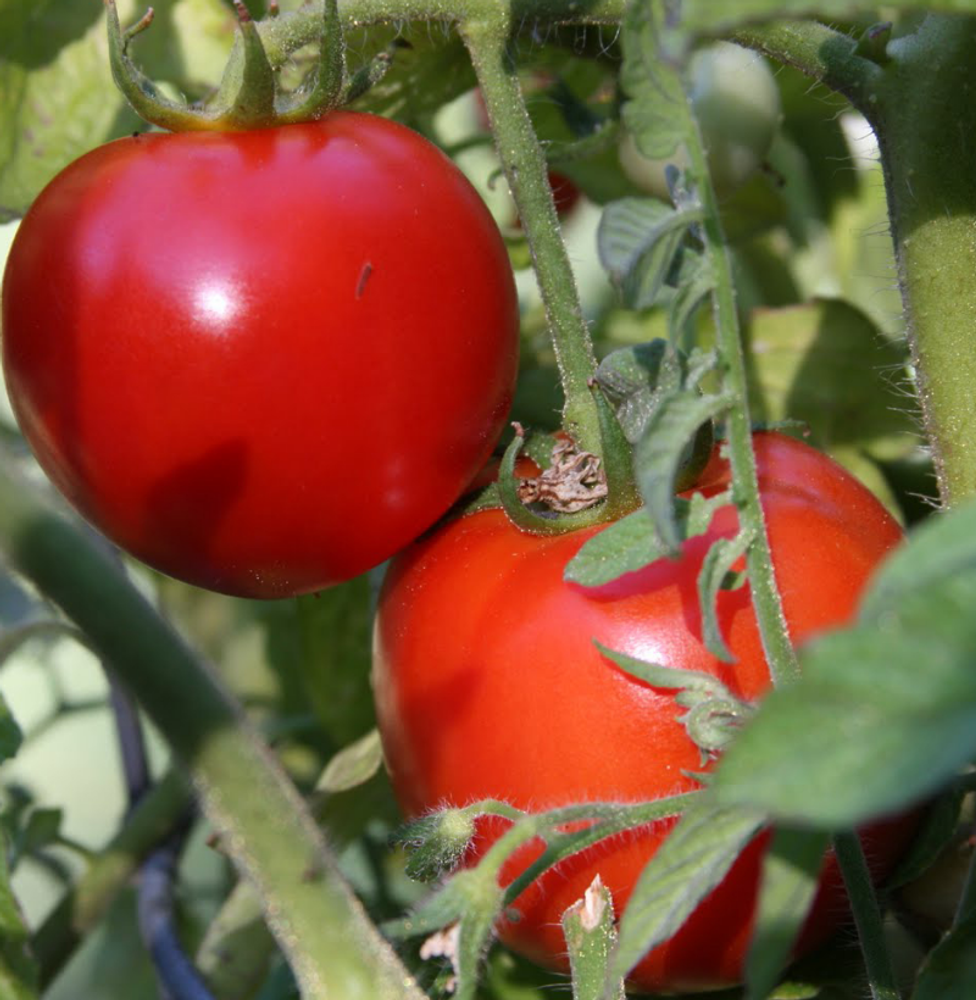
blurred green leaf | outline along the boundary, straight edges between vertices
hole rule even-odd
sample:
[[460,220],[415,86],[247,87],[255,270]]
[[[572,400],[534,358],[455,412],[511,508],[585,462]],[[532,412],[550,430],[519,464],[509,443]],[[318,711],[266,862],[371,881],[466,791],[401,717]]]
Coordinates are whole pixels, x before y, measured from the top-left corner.
[[[73,0],[49,0],[41,4],[7,0],[0,7],[0,221],[22,215],[44,185],[71,161],[97,145],[145,126],[129,108],[113,83],[109,67],[104,13],[98,3],[83,4]],[[135,56],[156,80],[171,82],[176,88],[198,96],[217,79],[230,44],[234,14],[218,0],[175,0],[157,5],[155,22],[135,46]],[[119,3],[122,20],[128,22],[139,8],[134,0]]]
[[5,838],[0,837],[0,996],[5,1000],[35,1000],[38,996],[38,971],[28,943],[29,937],[20,908],[11,888],[7,860]]
[[747,960],[747,1000],[762,1000],[769,996],[789,958],[793,947],[814,900],[828,840],[827,835],[819,832],[797,831],[783,828],[775,832],[770,848],[764,858],[756,920]]
[[369,683],[372,630],[370,579],[365,575],[316,594],[299,598],[297,604],[302,653],[302,673],[308,698],[319,722],[338,748],[366,734],[374,724],[372,692]]
[[976,916],[972,916],[953,929],[930,953],[919,974],[912,1000],[968,1000],[976,994]]
[[717,769],[714,790],[720,801],[764,809],[774,816],[831,829],[849,829],[869,819],[892,813],[935,791],[976,755],[976,675],[972,668],[976,647],[976,503],[925,522],[881,570],[867,596],[855,626],[824,636],[801,651],[802,676],[796,684],[773,691]]
[[476,78],[464,46],[456,32],[439,25],[416,22],[408,25],[371,25],[367,28],[345,32],[351,70],[394,45],[391,67],[379,82],[354,104],[356,108],[414,123],[474,87]]
[[701,901],[722,881],[743,848],[755,835],[762,823],[762,817],[753,811],[736,808],[717,808],[711,804],[704,803],[688,809],[641,874],[620,924],[618,945],[611,960],[611,976],[625,976],[649,950],[667,940],[677,932]]
[[377,773],[382,766],[382,750],[378,731],[374,728],[366,735],[346,746],[331,758],[316,785],[316,791],[332,794],[349,790],[365,783]]
[[10,710],[5,699],[0,694],[0,763],[15,756],[21,745],[23,738],[21,730]]
[[918,413],[907,387],[907,351],[904,345],[888,340],[864,313],[841,300],[821,299],[808,304],[778,309],[767,309],[754,311],[749,332],[751,372],[750,399],[755,415],[765,421],[799,420],[808,425],[813,443],[824,448],[855,445],[881,457],[906,453],[917,440]]

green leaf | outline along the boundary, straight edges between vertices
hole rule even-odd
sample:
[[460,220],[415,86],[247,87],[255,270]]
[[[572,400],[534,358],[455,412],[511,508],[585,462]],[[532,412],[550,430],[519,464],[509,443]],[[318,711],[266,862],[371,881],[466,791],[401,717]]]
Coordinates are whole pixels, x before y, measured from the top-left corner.
[[912,1000],[970,1000],[976,993],[976,916],[972,916],[953,929],[929,954],[918,976]]
[[[109,66],[104,12],[99,4],[84,4],[71,0],[47,0],[41,4],[7,0],[0,7],[0,221],[23,214],[44,185],[70,162],[93,147],[143,127],[141,120],[129,109],[113,82]],[[177,88],[202,94],[217,76],[227,49],[228,27],[234,23],[234,14],[217,0],[180,0],[159,9],[152,30],[145,34],[149,46],[140,45],[140,54],[148,57],[156,78],[172,81]],[[129,20],[138,7],[134,0],[119,4],[122,19]],[[191,65],[193,78],[184,68]]]
[[0,694],[0,763],[14,757],[22,744],[23,737],[21,729],[10,711],[5,699]]
[[693,697],[686,697],[679,703],[687,706],[719,697],[724,698],[732,697],[725,684],[717,677],[701,671],[679,669],[645,661],[610,649],[598,642],[594,642],[600,652],[627,673],[653,687],[690,693]]
[[702,396],[695,392],[683,392],[664,398],[654,412],[635,451],[634,459],[638,485],[663,546],[669,555],[676,555],[680,549],[681,537],[674,501],[675,486],[679,470],[693,444],[696,433],[701,426],[726,410],[734,402],[730,394]]
[[678,281],[678,287],[668,310],[668,325],[669,335],[673,341],[680,342],[690,327],[696,312],[716,287],[716,280],[711,258],[686,248],[682,256],[682,266]]
[[894,872],[885,879],[885,888],[889,891],[911,882],[920,877],[943,856],[958,834],[961,818],[961,809],[966,796],[960,788],[955,787],[937,797],[936,801],[930,805],[920,829],[914,836],[908,852],[901,857]]
[[637,309],[648,308],[657,302],[662,289],[672,274],[678,252],[689,228],[700,220],[700,212],[690,209],[677,209],[651,198],[625,198],[607,205],[603,212],[598,229],[598,250],[601,262],[611,277],[622,289],[625,301],[631,307]]
[[715,792],[721,802],[762,808],[774,816],[835,829],[849,829],[873,818],[893,813],[935,791],[976,755],[976,615],[976,504],[970,504],[925,523],[904,548],[883,566],[853,627],[820,638],[801,652],[802,677],[794,686],[773,691],[717,769]]
[[610,892],[597,875],[582,899],[566,910],[561,921],[566,940],[572,978],[573,1000],[625,1000],[624,981],[618,978],[607,992],[609,955],[617,937],[614,922],[614,912]]
[[905,453],[917,442],[918,409],[907,388],[907,350],[904,344],[887,339],[867,315],[841,300],[821,299],[808,304],[753,312],[750,328],[750,402],[758,418],[768,422],[799,420],[808,426],[814,443],[828,450],[857,448],[888,459]]
[[663,398],[681,390],[685,382],[685,366],[681,357],[668,341],[659,338],[649,342],[614,350],[603,359],[597,369],[596,379],[615,408],[618,419],[628,440],[633,443],[640,439],[652,414]]
[[775,986],[812,905],[816,894],[828,837],[822,832],[797,831],[784,828],[776,831],[769,850],[764,858],[756,920],[746,964],[747,991],[745,1000],[765,1000]]
[[344,746],[368,732],[374,724],[372,693],[369,683],[372,626],[371,607],[371,584],[367,574],[314,595],[298,598],[297,603],[302,651],[302,672],[308,697],[320,723],[337,746]]
[[629,99],[623,105],[623,120],[642,154],[649,159],[659,160],[671,157],[680,144],[684,142],[688,119],[685,107],[685,94],[680,76],[667,61],[660,58],[660,40],[663,27],[661,20],[663,3],[634,3],[629,6],[624,22],[622,36],[623,61],[620,78],[622,87]]
[[374,729],[364,736],[343,748],[330,759],[316,785],[316,791],[332,794],[349,790],[367,782],[381,769],[383,761],[382,748],[378,731]]
[[60,829],[63,817],[63,811],[58,808],[37,808],[31,812],[18,844],[19,854],[26,854],[42,850],[59,840],[61,834]]
[[612,958],[610,972],[611,977],[625,976],[648,951],[667,940],[677,932],[703,899],[721,882],[746,844],[756,835],[764,820],[756,811],[721,807],[706,802],[689,808],[643,871],[635,887],[620,925],[618,945]]
[[[646,510],[642,508],[612,523],[585,543],[564,570],[564,579],[585,587],[600,587],[621,577],[627,573],[638,571],[668,555]],[[680,538],[684,540],[707,532],[715,511],[730,502],[730,493],[724,492],[708,499],[697,493],[689,499],[679,497],[675,499],[675,516]]]
[[408,24],[376,25],[345,32],[345,38],[351,61],[362,64],[393,45],[394,52],[391,66],[380,81],[369,89],[355,104],[355,108],[390,117],[413,120],[420,116],[433,113],[445,104],[476,86],[476,77],[463,43],[455,32],[438,31],[426,22],[419,21]]
[[35,1000],[38,996],[38,968],[29,947],[29,935],[19,906],[11,888],[5,845],[0,838],[0,996],[5,1000]]

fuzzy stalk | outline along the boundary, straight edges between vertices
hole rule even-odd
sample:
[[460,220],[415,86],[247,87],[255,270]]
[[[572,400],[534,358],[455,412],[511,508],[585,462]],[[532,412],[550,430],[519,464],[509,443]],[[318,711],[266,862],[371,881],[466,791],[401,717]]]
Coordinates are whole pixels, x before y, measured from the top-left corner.
[[475,68],[499,157],[523,225],[548,319],[565,398],[563,425],[581,449],[602,456],[599,415],[589,386],[596,373],[596,362],[548,179],[546,159],[529,117],[510,47],[512,25],[509,13],[501,6],[495,6],[490,16],[463,18],[458,26]]
[[370,920],[339,873],[334,856],[300,796],[213,673],[130,583],[117,563],[100,542],[48,506],[6,458],[0,464],[0,548],[8,565],[28,578],[86,633],[92,645],[141,705],[188,770],[200,804],[220,834],[221,847],[259,891],[269,925],[292,966],[305,1000],[333,1000],[360,997],[381,1000],[419,1000],[424,996]]
[[884,171],[899,281],[926,432],[932,452],[943,506],[951,507],[976,494],[976,173],[973,169],[973,137],[976,133],[976,73],[976,18],[929,16],[914,33],[890,43],[883,80],[864,110],[878,137]]

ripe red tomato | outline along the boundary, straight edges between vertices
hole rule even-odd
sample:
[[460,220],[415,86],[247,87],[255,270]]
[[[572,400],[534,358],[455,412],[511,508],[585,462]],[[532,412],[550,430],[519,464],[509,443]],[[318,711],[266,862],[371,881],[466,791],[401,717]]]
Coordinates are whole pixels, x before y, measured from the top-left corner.
[[[720,509],[707,535],[687,541],[681,561],[663,560],[594,591],[563,582],[564,566],[599,527],[554,537],[523,535],[498,511],[481,512],[452,522],[402,553],[392,564],[382,592],[376,631],[374,681],[384,750],[399,803],[409,818],[440,807],[496,797],[531,812],[587,800],[642,801],[699,788],[685,772],[702,770],[699,752],[680,723],[674,692],[657,690],[622,672],[599,652],[592,641],[648,661],[715,674],[739,697],[757,699],[771,684],[747,587],[718,594],[719,619],[736,663],[720,663],[702,644],[696,580],[708,544],[735,529],[734,509]],[[832,460],[799,442],[771,432],[755,435],[761,492],[786,619],[795,642],[850,617],[871,570],[901,538],[901,530],[875,498]],[[769,834],[762,834],[744,851],[728,875],[674,938],[646,956],[632,973],[633,985],[655,991],[710,989],[740,981],[755,905],[760,861]],[[522,894],[514,905],[520,917],[498,927],[503,941],[540,964],[566,968],[560,917],[599,873],[622,909],[640,872],[674,824],[668,820],[601,844],[561,863]],[[816,944],[843,920],[844,898],[835,863],[827,861],[819,898],[800,947]],[[902,851],[915,826],[912,818],[880,825],[868,834],[870,863],[880,878]],[[697,489],[712,496],[729,484],[728,464],[715,450]],[[505,828],[502,820],[483,823],[468,863],[482,854]],[[506,885],[537,855],[540,845],[528,845],[502,872]]]
[[44,190],[21,224],[10,254],[3,286],[3,359],[9,392],[23,432],[49,476],[82,514],[123,548],[166,573],[215,590],[251,597],[289,597],[347,579],[381,562],[425,530],[453,503],[489,455],[509,407],[517,365],[518,308],[511,268],[496,225],[470,183],[436,147],[395,121],[341,111],[314,123],[241,133],[146,134],[110,143],[75,161]]

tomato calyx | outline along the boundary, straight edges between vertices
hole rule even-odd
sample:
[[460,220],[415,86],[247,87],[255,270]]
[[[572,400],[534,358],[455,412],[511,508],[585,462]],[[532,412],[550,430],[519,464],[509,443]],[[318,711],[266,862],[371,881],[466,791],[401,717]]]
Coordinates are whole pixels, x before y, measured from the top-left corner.
[[[520,479],[516,488],[519,500],[524,504],[543,504],[556,513],[573,513],[590,507],[607,496],[607,481],[598,456],[578,449],[570,439],[560,439],[553,448],[550,465],[536,477]],[[516,432],[519,437],[524,435],[520,427]]]
[[[276,3],[269,6],[269,19],[261,24],[253,20],[243,0],[234,0],[240,32],[218,88],[205,105],[187,105],[166,97],[130,58],[129,48],[133,39],[151,26],[154,14],[152,7],[134,25],[122,30],[115,0],[106,0],[110,64],[115,82],[134,110],[146,121],[169,131],[239,131],[316,120],[361,95],[383,76],[393,57],[390,51],[381,53],[352,76],[347,71],[341,26],[336,0],[326,0],[314,35],[290,14],[281,14]],[[311,42],[319,42],[319,56],[315,67],[294,91],[282,92],[277,84],[276,71],[292,52]]]
[[701,753],[701,763],[703,767],[726,749],[756,710],[754,703],[738,697],[720,679],[706,672],[675,668],[642,660],[610,649],[596,642],[599,651],[626,673],[653,687],[676,692],[673,697],[677,706],[688,710],[676,719],[685,727],[689,737]]

